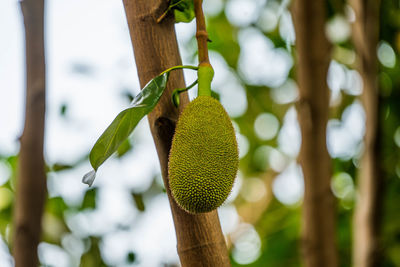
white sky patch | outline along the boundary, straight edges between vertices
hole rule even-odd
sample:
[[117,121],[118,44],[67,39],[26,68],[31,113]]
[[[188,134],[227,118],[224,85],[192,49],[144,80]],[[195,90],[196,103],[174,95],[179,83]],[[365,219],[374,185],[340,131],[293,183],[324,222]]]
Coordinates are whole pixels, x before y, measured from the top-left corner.
[[293,61],[290,54],[285,49],[279,48],[274,48],[272,41],[265,36],[258,30],[254,28],[239,31],[239,43],[241,47],[241,50],[239,58],[238,67],[240,73],[246,81],[248,83],[254,85],[264,85],[272,87],[277,87],[283,84],[287,78],[289,71],[293,65]]
[[[69,205],[75,206],[80,204],[83,200],[84,194],[88,189],[88,185],[82,183],[82,176],[89,171],[91,167],[87,161],[85,164],[81,164],[74,168],[58,172],[53,172],[48,174],[47,184],[50,197],[61,196],[66,202]],[[98,182],[98,178],[97,178],[94,185]]]
[[241,223],[235,233],[231,235],[233,243],[233,247],[232,254],[234,260],[238,263],[242,265],[250,264],[251,263],[258,259],[261,254],[261,241],[259,236],[257,232],[251,224]]
[[377,54],[378,58],[382,65],[386,66],[384,67],[392,68],[395,66],[396,62],[396,55],[392,47],[386,42],[385,41],[381,41],[378,45]]
[[10,165],[6,162],[0,161],[0,186],[8,181],[12,173],[12,170]]
[[4,241],[2,236],[0,236],[0,266],[5,267],[10,267],[14,266],[14,261],[11,255],[7,245]]
[[216,16],[221,13],[224,7],[224,3],[223,0],[204,0],[203,3],[203,9],[206,16],[210,16],[212,17]]
[[271,88],[271,96],[276,103],[282,104],[286,104],[291,103],[297,100],[299,94],[297,85],[295,81],[289,78],[280,86],[275,88]]
[[230,205],[222,205],[219,209],[218,207],[218,212],[220,220],[222,230],[225,235],[229,234],[235,231],[240,221],[236,208],[234,205],[228,204]]
[[58,246],[51,244],[43,242],[39,244],[38,248],[38,252],[39,258],[41,263],[47,266],[68,267],[72,266],[71,265],[70,258],[68,254],[65,250]]
[[344,86],[346,75],[344,66],[333,60],[330,64],[329,66],[327,78],[327,82],[329,87],[333,92],[340,91]]
[[240,134],[236,134],[237,138],[239,153],[239,158],[243,158],[248,153],[249,147],[249,142],[246,136]]
[[83,241],[81,239],[74,235],[70,233],[63,235],[61,242],[62,246],[69,254],[71,256],[70,259],[72,262],[71,266],[78,266],[80,262],[80,258],[81,256],[85,251],[85,245]]
[[106,263],[110,266],[123,266],[126,264],[126,260],[128,253],[132,251],[132,244],[131,246],[132,241],[129,239],[133,238],[130,233],[131,232],[125,231],[116,231],[105,235],[100,245],[102,257]]
[[270,168],[276,172],[280,172],[284,170],[287,166],[289,158],[283,153],[279,150],[272,147],[270,146],[264,145],[257,148],[254,153],[254,158],[253,158],[255,163],[260,170],[266,170]]
[[276,172],[281,172],[286,168],[288,163],[288,159],[282,152],[277,149],[271,149],[270,153],[269,154],[269,166]]
[[[123,87],[136,88],[134,94],[140,91],[128,32],[122,5],[111,1],[91,1],[69,1],[49,2],[47,10],[47,25],[46,42],[48,81],[46,133],[46,155],[49,161],[71,161],[82,155],[89,150],[102,132],[122,109],[127,106],[118,92]],[[67,118],[60,118],[59,113],[59,108],[62,103],[68,104]],[[81,73],[74,71],[74,66],[83,64],[85,72]],[[94,12],[87,13],[88,8]],[[93,30],[101,28],[101,31]],[[71,23],[70,17],[74,18]]]
[[355,70],[347,70],[346,73],[346,81],[343,90],[346,93],[350,95],[361,95],[363,88],[363,83],[361,75]]
[[[279,32],[281,36],[286,42],[287,46],[289,47],[295,43],[295,31],[291,14],[288,10],[284,10],[282,13],[280,20],[279,27]],[[284,2],[288,2],[286,1],[282,1],[282,5]]]
[[[243,175],[241,171],[239,170],[236,177],[234,181],[233,187],[227,199],[224,203],[223,205],[226,205],[232,203],[236,198],[240,192],[243,182]],[[220,218],[221,220],[223,219],[221,218]]]
[[1,60],[0,69],[0,123],[1,127],[0,136],[0,154],[10,155],[18,153],[18,138],[22,133],[22,128],[24,113],[23,105],[25,101],[24,91],[25,81],[24,66],[25,62],[24,55],[24,41],[23,22],[18,1],[0,1],[0,35],[4,41],[0,42],[0,56]]
[[258,17],[259,10],[264,4],[266,0],[229,0],[226,5],[225,11],[227,18],[231,24],[240,27],[244,27],[256,21]]
[[145,191],[150,185],[154,176],[161,172],[156,152],[152,141],[142,143],[134,144],[133,151],[126,154],[121,158],[112,157],[99,168],[95,184],[102,186],[118,186],[122,188],[130,188],[139,191]]
[[334,60],[332,60],[329,66],[327,79],[327,83],[329,87],[332,91],[331,98],[331,103],[336,101],[335,96],[340,98],[340,92],[342,91],[349,95],[361,95],[363,88],[363,82],[361,77],[359,73],[355,70],[349,70],[345,65],[341,64]]
[[278,135],[278,143],[279,149],[287,155],[293,158],[296,158],[300,150],[301,142],[301,137],[300,128],[299,124],[297,120],[297,114],[296,110],[294,106],[293,106],[288,109],[285,115],[283,120],[283,124]]
[[221,87],[226,83],[226,81],[232,77],[231,75],[233,75],[228,66],[225,60],[218,52],[214,51],[210,50],[212,51],[209,51],[210,63],[211,61],[214,71],[214,77],[212,81],[212,87],[213,89]]
[[282,203],[286,205],[293,205],[297,203],[302,199],[304,192],[304,184],[302,171],[300,165],[298,165],[294,162],[292,162],[287,169],[277,176],[273,182],[272,187],[273,192],[276,198]]
[[185,44],[190,41],[192,40],[196,33],[196,24],[194,19],[192,22],[188,23],[176,23],[175,26],[178,43],[179,44]]
[[332,157],[336,158],[349,159],[358,155],[360,152],[362,141],[365,131],[365,116],[364,111],[361,104],[357,101],[346,108],[342,115],[341,120],[333,119],[328,122],[327,131],[327,147],[329,152]]
[[146,206],[147,210],[136,224],[132,231],[131,237],[133,250],[138,254],[139,261],[141,266],[156,266],[161,265],[161,262],[177,264],[179,261],[176,248],[176,238],[169,203],[166,194],[163,194],[153,198],[150,204]]
[[261,28],[264,32],[270,32],[274,30],[275,30],[278,24],[279,15],[278,11],[279,7],[278,3],[274,1],[273,2],[269,1],[266,7],[263,8],[257,21],[257,26]]
[[130,190],[125,190],[122,188],[114,187],[104,187],[99,189],[96,204],[98,205],[95,212],[99,213],[103,217],[102,221],[96,223],[102,223],[110,225],[115,225],[119,224],[129,226],[138,212],[134,206]]
[[357,100],[356,101],[345,109],[342,115],[342,120],[345,126],[356,140],[361,141],[364,135],[365,131],[365,114],[364,109],[361,103]]
[[231,77],[227,80],[225,84],[220,87],[218,87],[216,91],[220,94],[220,101],[226,110],[230,117],[234,117],[233,118],[242,116],[247,110],[247,99],[246,92],[244,88],[235,75],[231,75]]
[[334,17],[329,20],[325,27],[325,31],[328,38],[332,43],[341,43],[347,41],[351,34],[351,27],[349,21],[342,15],[335,15]]
[[279,128],[279,122],[276,116],[271,113],[261,113],[263,114],[259,114],[255,120],[254,125],[254,129],[256,136],[262,140],[269,140],[274,138],[278,132]]

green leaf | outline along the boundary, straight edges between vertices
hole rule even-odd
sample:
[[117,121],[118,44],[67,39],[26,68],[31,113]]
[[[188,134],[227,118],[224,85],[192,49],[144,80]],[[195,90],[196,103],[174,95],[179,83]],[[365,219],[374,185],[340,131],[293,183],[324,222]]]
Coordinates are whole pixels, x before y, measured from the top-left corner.
[[136,258],[136,254],[134,252],[130,251],[127,256],[127,263],[131,264],[135,262]]
[[174,0],[173,2],[172,0],[170,6],[174,6],[172,8],[174,11],[175,21],[176,23],[183,22],[187,23],[193,20],[194,16],[195,17],[193,0]]
[[118,147],[117,152],[117,157],[120,158],[124,156],[125,154],[131,150],[133,146],[132,145],[130,141],[128,140],[130,139],[127,139]]
[[51,166],[50,170],[54,172],[57,172],[70,169],[74,168],[75,166],[70,164],[56,163],[54,164],[52,165],[54,166]]
[[143,199],[143,195],[139,193],[132,193],[132,196],[136,206],[138,210],[142,212],[145,211],[145,207]]
[[65,116],[68,109],[68,105],[65,103],[63,103],[60,108],[60,114],[61,116]]
[[98,192],[98,189],[96,188],[92,188],[94,189],[87,190],[84,197],[83,201],[79,210],[90,209],[95,209],[96,207],[96,196]]
[[89,156],[92,167],[97,170],[100,165],[114,153],[129,136],[141,119],[151,111],[155,107],[163,93],[168,81],[169,71],[158,76],[150,81],[134,99],[130,108],[121,111],[96,142],[91,151]]

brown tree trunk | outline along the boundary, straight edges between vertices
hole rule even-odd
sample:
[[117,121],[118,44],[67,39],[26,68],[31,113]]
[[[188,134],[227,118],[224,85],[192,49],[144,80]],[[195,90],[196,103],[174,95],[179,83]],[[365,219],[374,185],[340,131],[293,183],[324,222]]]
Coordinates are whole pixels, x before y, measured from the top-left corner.
[[[148,116],[149,123],[158,154],[165,186],[167,190],[175,226],[178,246],[178,252],[182,266],[213,266],[217,267],[230,266],[226,245],[221,229],[217,212],[215,211],[209,213],[194,215],[187,213],[178,207],[171,195],[168,180],[168,157],[176,122],[180,111],[188,102],[188,94],[181,94],[180,109],[175,108],[171,101],[172,89],[185,87],[182,71],[174,71],[170,76],[167,88],[158,105]],[[167,9],[167,1],[159,0],[123,0],[130,32],[140,83],[142,87],[150,80],[167,68],[177,65],[182,65],[176,38],[173,17],[167,16],[160,24],[156,23],[157,18]]]
[[326,1],[294,0],[293,17],[296,35],[297,61],[297,74],[300,98],[297,108],[302,137],[302,141],[299,159],[303,171],[305,185],[302,226],[303,255],[305,266],[310,267],[338,267],[338,261],[335,238],[335,200],[330,188],[331,170],[331,160],[326,147],[326,130],[329,113],[329,90],[327,86],[327,72],[330,60],[330,46],[325,35],[325,17]]
[[13,246],[13,251],[16,267],[33,267],[38,265],[37,247],[40,240],[41,230],[41,219],[44,206],[46,191],[46,182],[45,165],[43,155],[45,108],[45,67],[44,44],[44,0],[25,0],[20,2],[22,13],[24,18],[26,49],[26,96],[25,123],[23,133],[20,140],[20,147],[17,182],[17,194],[14,221],[15,228]]
[[380,225],[383,177],[380,167],[379,120],[378,69],[377,55],[376,50],[379,38],[379,11],[380,1],[376,0],[352,0],[351,3],[356,15],[356,21],[353,27],[353,40],[358,56],[358,68],[363,80],[363,88],[362,99],[366,115],[366,130],[364,141],[365,146],[359,173],[358,190],[359,192],[354,216],[353,261],[355,267],[367,267],[380,266],[379,247],[380,243],[379,234]]

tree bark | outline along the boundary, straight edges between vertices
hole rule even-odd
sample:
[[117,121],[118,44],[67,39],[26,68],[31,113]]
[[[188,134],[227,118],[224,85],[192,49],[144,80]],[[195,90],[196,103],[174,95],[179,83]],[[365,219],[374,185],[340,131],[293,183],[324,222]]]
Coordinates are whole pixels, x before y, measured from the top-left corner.
[[45,166],[43,154],[45,111],[45,66],[44,43],[44,0],[25,0],[20,3],[24,20],[26,49],[26,96],[25,123],[23,133],[20,139],[20,148],[18,168],[17,188],[17,192],[14,221],[15,228],[13,246],[13,251],[16,267],[29,267],[38,266],[37,247],[40,240],[41,230],[41,220],[44,207],[46,192],[46,181]]
[[361,96],[365,111],[366,117],[366,130],[364,138],[364,150],[358,177],[358,195],[354,217],[353,240],[353,263],[355,267],[367,267],[380,266],[380,241],[379,237],[383,183],[383,177],[380,165],[379,118],[378,72],[378,65],[376,49],[379,41],[379,13],[380,1],[374,0],[352,0],[351,3],[356,15],[356,20],[353,26],[353,40],[358,57],[358,68],[363,80],[363,92]]
[[[180,111],[188,102],[188,94],[181,94],[180,106],[179,110],[172,105],[171,94],[174,88],[181,88],[185,87],[182,70],[171,73],[167,88],[158,105],[148,116],[150,127],[158,154],[164,182],[169,199],[176,231],[178,252],[182,266],[230,266],[230,264],[224,237],[222,233],[217,212],[213,212],[195,215],[187,213],[178,207],[171,195],[168,179],[168,157],[176,122]],[[141,87],[164,70],[175,65],[181,65],[181,61],[174,28],[174,19],[168,15],[161,23],[157,24],[156,21],[167,8],[167,1],[159,0],[123,0],[130,32]]]
[[325,35],[325,17],[326,1],[294,0],[293,17],[296,35],[297,61],[297,75],[300,97],[297,108],[299,124],[301,129],[302,141],[299,159],[303,171],[305,186],[302,225],[302,250],[305,266],[312,267],[333,267],[338,266],[338,258],[336,249],[335,232],[336,225],[335,220],[335,200],[330,188],[331,170],[331,160],[326,147],[326,130],[329,113],[329,91],[326,80],[330,59],[330,46]]

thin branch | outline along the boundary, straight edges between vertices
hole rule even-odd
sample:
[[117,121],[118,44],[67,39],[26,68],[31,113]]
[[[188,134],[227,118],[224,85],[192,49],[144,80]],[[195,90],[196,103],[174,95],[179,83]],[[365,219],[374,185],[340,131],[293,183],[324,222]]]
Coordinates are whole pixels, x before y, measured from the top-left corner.
[[298,118],[302,136],[302,142],[298,160],[302,167],[304,178],[305,187],[302,217],[302,236],[303,242],[302,246],[304,265],[308,267],[338,267],[338,257],[336,249],[336,215],[335,200],[330,186],[332,171],[331,159],[326,146],[326,129],[329,116],[329,90],[326,80],[330,59],[330,45],[325,35],[326,9],[326,1],[302,0],[294,0],[293,5],[293,18],[296,36],[297,64],[296,68],[300,99],[297,105]]
[[355,210],[353,232],[353,266],[358,267],[372,267],[381,265],[381,242],[380,238],[381,230],[382,207],[384,184],[384,175],[381,163],[381,142],[380,115],[379,117],[380,107],[378,81],[378,60],[376,52],[376,48],[379,40],[379,22],[380,0],[369,1],[353,0],[350,2],[356,14],[356,20],[353,26],[353,41],[358,57],[357,66],[363,80],[363,90],[361,98],[363,103],[366,116],[366,130],[364,138],[364,150],[358,175],[358,197]]
[[26,95],[25,120],[23,133],[20,139],[20,151],[19,156],[14,223],[15,227],[13,241],[13,253],[16,267],[34,266],[38,265],[37,247],[40,240],[41,232],[41,222],[46,193],[46,182],[45,165],[43,155],[44,132],[45,116],[45,65],[44,42],[44,0],[26,0],[20,2],[25,28],[26,56]]
[[194,4],[196,20],[196,36],[198,45],[199,65],[202,64],[209,64],[208,48],[207,43],[209,39],[208,34],[206,30],[205,20],[203,11],[202,6],[202,0],[194,0]]

